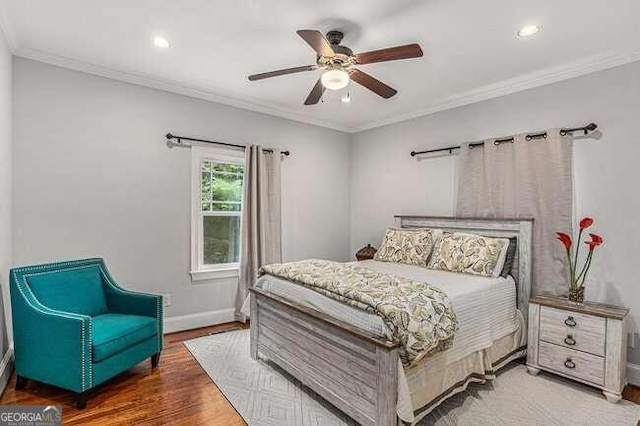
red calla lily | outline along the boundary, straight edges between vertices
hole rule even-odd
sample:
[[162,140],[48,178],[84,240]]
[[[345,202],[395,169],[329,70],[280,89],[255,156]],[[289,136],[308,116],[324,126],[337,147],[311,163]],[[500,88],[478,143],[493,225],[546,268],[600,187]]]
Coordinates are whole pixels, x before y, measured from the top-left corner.
[[603,243],[603,238],[600,236],[596,234],[589,234],[591,237],[591,241],[586,241],[585,244],[589,245],[590,250],[592,250]]
[[557,232],[557,239],[562,242],[562,243],[568,251],[571,247],[572,243],[571,237],[567,233]]
[[586,217],[579,222],[579,227],[581,231],[593,225],[594,221],[592,218]]

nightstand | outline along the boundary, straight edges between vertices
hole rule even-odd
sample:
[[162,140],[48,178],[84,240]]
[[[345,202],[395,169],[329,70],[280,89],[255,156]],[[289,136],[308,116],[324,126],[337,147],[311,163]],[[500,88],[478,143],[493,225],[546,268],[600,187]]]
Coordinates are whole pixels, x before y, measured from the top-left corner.
[[559,297],[540,294],[529,301],[529,321],[527,367],[529,373],[535,375],[543,370],[593,386],[602,390],[607,400],[614,403],[619,401],[626,382],[626,347],[629,309],[620,307],[592,302],[577,305]]

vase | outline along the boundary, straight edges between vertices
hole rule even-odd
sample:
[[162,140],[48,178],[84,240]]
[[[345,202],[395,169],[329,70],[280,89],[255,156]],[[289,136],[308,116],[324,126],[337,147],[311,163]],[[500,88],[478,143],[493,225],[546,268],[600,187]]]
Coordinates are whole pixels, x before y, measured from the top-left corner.
[[578,304],[582,304],[584,301],[584,286],[580,286],[580,287],[574,289],[570,288],[568,298],[569,301]]

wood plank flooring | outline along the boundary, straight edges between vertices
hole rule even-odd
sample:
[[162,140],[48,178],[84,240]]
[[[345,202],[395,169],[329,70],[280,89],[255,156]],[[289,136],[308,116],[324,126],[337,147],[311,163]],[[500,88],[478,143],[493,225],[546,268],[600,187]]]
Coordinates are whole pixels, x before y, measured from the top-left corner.
[[241,426],[246,424],[181,342],[217,332],[245,326],[239,322],[166,335],[159,367],[152,371],[149,359],[91,391],[88,405],[85,410],[76,410],[75,405],[75,394],[55,387],[29,381],[25,389],[21,391],[15,391],[15,373],[11,379],[4,393],[0,399],[0,404],[41,405],[62,405],[64,425],[82,425],[89,424],[93,426],[130,425],[175,425],[179,424],[200,425]]
[[[0,400],[1,405],[17,404],[26,405],[54,404],[63,406],[64,425],[80,425],[89,424],[93,426],[130,425],[177,425],[181,424],[196,425],[239,426],[247,425],[181,342],[183,341],[239,327],[247,327],[240,323],[230,323],[167,335],[159,367],[152,371],[148,360],[92,390],[87,410],[76,410],[75,405],[75,395],[67,391],[30,381],[23,391],[15,391],[15,373]],[[623,397],[640,405],[640,387],[626,386]]]

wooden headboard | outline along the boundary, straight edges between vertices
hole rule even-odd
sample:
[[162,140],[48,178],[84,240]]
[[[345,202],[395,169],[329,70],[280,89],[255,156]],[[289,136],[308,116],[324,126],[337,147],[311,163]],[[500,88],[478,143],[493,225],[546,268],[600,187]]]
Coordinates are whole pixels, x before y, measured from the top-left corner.
[[405,216],[399,215],[395,216],[397,228],[432,228],[452,232],[463,232],[495,237],[517,237],[517,249],[511,273],[516,282],[517,294],[517,306],[526,320],[528,315],[528,301],[530,297],[531,289],[532,243],[532,235],[533,219],[525,219],[521,218],[509,219],[475,218],[439,217],[419,216]]

